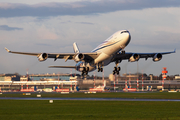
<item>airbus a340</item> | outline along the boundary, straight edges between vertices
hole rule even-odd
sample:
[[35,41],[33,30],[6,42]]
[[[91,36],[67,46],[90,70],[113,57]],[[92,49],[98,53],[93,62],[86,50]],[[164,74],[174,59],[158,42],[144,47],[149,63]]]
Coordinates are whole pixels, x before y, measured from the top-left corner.
[[53,58],[55,62],[58,59],[65,59],[65,63],[68,60],[73,60],[77,63],[76,64],[75,66],[49,66],[52,68],[74,68],[78,71],[82,72],[82,75],[87,74],[91,71],[97,69],[99,73],[103,71],[103,67],[106,66],[112,62],[115,62],[115,66],[113,72],[113,74],[119,74],[120,68],[118,65],[122,60],[128,60],[129,62],[133,62],[137,61],[141,58],[145,58],[146,61],[148,58],[152,58],[153,62],[159,61],[162,59],[162,55],[173,53],[175,53],[175,50],[171,52],[151,53],[125,53],[124,49],[129,43],[131,39],[131,36],[129,31],[125,30],[120,30],[122,31],[118,31],[111,36],[107,39],[101,44],[89,53],[81,53],[76,43],[73,44],[74,53],[35,53],[23,52],[19,52],[11,51],[6,48],[7,52],[11,53],[20,54],[26,55],[37,56],[39,61],[44,61],[48,58]]

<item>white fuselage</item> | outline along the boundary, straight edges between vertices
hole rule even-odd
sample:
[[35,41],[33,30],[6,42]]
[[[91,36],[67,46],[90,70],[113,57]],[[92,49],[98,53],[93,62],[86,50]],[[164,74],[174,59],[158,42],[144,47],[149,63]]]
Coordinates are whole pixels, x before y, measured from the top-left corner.
[[[121,30],[123,31],[119,31],[115,33],[107,39],[101,44],[92,51],[93,52],[95,52],[100,53],[98,57],[96,58],[95,58],[93,63],[87,63],[86,66],[89,67],[89,71],[91,71],[95,70],[97,65],[105,66],[109,64],[111,61],[114,54],[115,54],[126,47],[129,43],[131,38],[129,31],[125,30]],[[82,67],[85,67],[85,63],[84,62],[80,62],[76,64],[78,72],[83,70]]]

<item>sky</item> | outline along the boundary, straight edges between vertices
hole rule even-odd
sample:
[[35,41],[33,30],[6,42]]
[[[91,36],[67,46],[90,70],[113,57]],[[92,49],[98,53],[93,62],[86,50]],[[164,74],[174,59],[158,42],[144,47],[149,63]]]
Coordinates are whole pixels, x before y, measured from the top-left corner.
[[[0,62],[0,73],[18,73],[24,75],[28,69],[29,74],[44,73],[70,73],[71,69],[58,69],[48,68],[48,66],[55,65],[66,65],[71,66],[76,65],[74,61],[57,60],[49,59],[43,62],[39,62],[37,58],[33,56],[28,56],[6,53],[5,47],[13,51],[29,52],[64,53],[73,52],[73,42],[77,43],[81,52],[89,52],[114,33],[120,30],[128,30],[131,35],[131,41],[125,49],[126,52],[144,53],[151,52],[164,52],[173,51],[176,47],[176,52],[177,53],[163,56],[162,60],[154,63],[150,57],[147,61],[141,59],[137,62],[131,63],[127,61],[122,61],[119,65],[121,68],[121,74],[126,73],[130,73],[143,72],[149,74],[160,75],[163,67],[167,67],[168,75],[180,74],[180,57],[179,53],[180,45],[180,0],[67,0],[42,0],[33,1],[27,0],[18,0],[14,1],[10,0],[0,0],[0,55],[1,53]],[[115,63],[112,63],[103,69],[106,77],[107,76],[112,73]],[[95,71],[95,74],[101,75],[103,74]],[[72,69],[73,73],[80,73]],[[92,71],[90,75],[94,74]]]

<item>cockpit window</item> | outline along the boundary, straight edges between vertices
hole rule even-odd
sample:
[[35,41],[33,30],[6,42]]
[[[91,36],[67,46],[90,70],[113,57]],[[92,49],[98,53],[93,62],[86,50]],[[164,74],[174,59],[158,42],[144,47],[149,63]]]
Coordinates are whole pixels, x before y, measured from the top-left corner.
[[124,33],[130,33],[127,31],[122,31],[121,34]]

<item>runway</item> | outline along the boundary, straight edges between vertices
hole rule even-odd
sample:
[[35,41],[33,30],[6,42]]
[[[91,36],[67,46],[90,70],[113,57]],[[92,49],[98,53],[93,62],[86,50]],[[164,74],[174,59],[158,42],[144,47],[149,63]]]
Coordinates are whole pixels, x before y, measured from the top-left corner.
[[180,99],[141,99],[137,98],[139,99],[125,98],[38,98],[32,97],[34,98],[29,97],[31,98],[16,97],[0,97],[0,100],[79,100],[94,101],[179,101],[180,103]]

